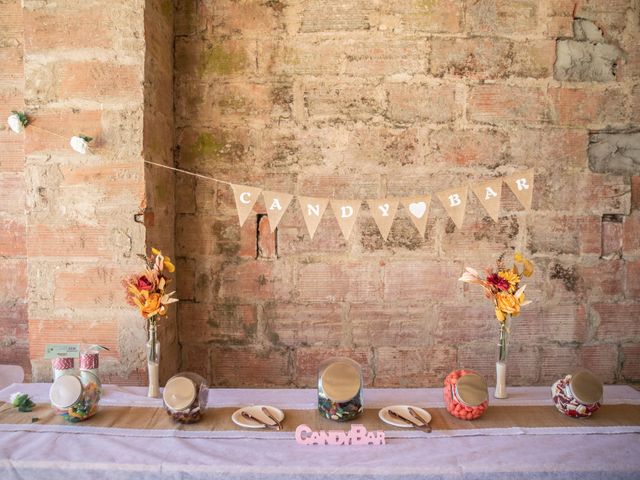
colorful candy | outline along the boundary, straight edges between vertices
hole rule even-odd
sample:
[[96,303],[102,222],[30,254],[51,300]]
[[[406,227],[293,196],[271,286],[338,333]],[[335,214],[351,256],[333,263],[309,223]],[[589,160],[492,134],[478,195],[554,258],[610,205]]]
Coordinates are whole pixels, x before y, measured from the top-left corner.
[[[602,395],[602,386],[597,379],[593,378],[592,374],[579,371],[577,375],[567,375],[563,378],[555,382],[551,388],[552,394],[552,399],[557,409],[565,415],[576,418],[580,418],[589,417],[600,408]],[[592,383],[586,385],[587,390],[585,392],[585,380]],[[578,380],[579,385],[572,385],[574,380]],[[584,398],[578,398],[581,393]]]
[[464,420],[473,420],[478,418],[484,414],[488,407],[488,394],[486,383],[483,378],[474,371],[461,369],[452,372],[445,378],[444,383],[443,393],[447,411],[455,417]]
[[57,413],[70,423],[76,423],[87,419],[94,415],[98,410],[98,406],[101,395],[101,385],[97,378],[89,372],[83,371],[81,376],[72,375],[68,374],[56,379],[50,390],[50,396],[51,402]]
[[318,375],[318,410],[325,418],[336,421],[348,421],[357,417],[363,410],[363,388],[362,373],[360,365],[351,359],[343,357],[329,358],[320,365]]

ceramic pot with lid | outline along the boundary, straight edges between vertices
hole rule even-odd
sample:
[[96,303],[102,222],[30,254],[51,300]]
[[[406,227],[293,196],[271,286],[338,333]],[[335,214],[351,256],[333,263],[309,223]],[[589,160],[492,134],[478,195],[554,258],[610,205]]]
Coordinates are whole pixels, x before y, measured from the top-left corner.
[[556,381],[551,388],[553,402],[558,410],[568,416],[578,418],[589,417],[599,409],[602,403],[603,391],[603,384],[593,373],[585,369],[581,369]]
[[98,411],[98,404],[101,397],[101,386],[97,377],[92,373],[88,371],[81,371],[81,375],[66,374],[59,377],[55,380],[50,389],[49,395],[51,404],[58,414],[62,416],[67,422],[76,423],[88,419]]
[[163,402],[166,412],[176,421],[182,423],[194,423],[200,420],[207,406],[209,390],[209,385],[203,377],[195,373],[189,372],[183,372],[175,375],[168,380],[163,391]]
[[485,379],[475,371],[466,369],[462,369],[451,372],[445,379],[443,393],[446,406],[448,412],[455,417],[464,420],[473,420],[478,418],[484,414],[488,407],[488,392],[487,383]]
[[336,421],[348,421],[357,417],[363,410],[363,383],[362,368],[357,362],[345,357],[334,357],[323,361],[319,367],[317,388],[319,412],[328,419]]

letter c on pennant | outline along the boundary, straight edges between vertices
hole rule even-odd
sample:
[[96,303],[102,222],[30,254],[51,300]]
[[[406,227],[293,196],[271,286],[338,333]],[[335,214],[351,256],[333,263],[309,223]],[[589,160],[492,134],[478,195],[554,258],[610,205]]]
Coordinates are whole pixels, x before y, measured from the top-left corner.
[[251,203],[249,199],[247,198],[251,196],[251,193],[249,192],[242,192],[239,197],[240,202],[244,204],[249,204]]

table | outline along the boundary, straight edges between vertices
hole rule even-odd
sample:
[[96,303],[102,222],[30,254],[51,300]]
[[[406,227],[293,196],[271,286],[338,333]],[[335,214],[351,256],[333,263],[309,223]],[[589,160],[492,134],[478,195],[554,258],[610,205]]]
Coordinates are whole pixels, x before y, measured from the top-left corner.
[[[206,436],[193,436],[179,429],[150,432],[142,430],[107,429],[92,431],[75,426],[48,427],[36,424],[25,427],[0,424],[0,478],[4,480],[93,478],[114,480],[129,479],[220,479],[231,480],[242,479],[281,480],[303,478],[310,480],[344,478],[351,480],[377,478],[388,480],[403,479],[514,479],[523,478],[640,479],[640,427],[620,427],[591,431],[589,426],[569,430],[537,429],[542,431],[507,429],[479,434],[472,431],[427,435],[415,432],[407,436],[394,436],[382,447],[314,447],[296,445],[290,432],[257,433],[248,431],[220,432]],[[315,408],[315,390],[214,389],[210,393],[209,407],[228,407],[262,403],[293,409]],[[366,406],[379,408],[390,404],[411,403],[428,408],[442,407],[441,389],[367,389],[365,393]],[[100,406],[118,406],[159,407],[162,400],[147,398],[145,388],[106,385]],[[499,401],[490,399],[492,405],[549,405],[549,387],[510,387],[510,398]],[[605,386],[605,404],[631,404],[640,406],[640,393],[629,386]],[[36,403],[48,402],[48,384],[14,384],[0,391],[0,401],[8,401],[10,394],[18,391],[29,393]]]

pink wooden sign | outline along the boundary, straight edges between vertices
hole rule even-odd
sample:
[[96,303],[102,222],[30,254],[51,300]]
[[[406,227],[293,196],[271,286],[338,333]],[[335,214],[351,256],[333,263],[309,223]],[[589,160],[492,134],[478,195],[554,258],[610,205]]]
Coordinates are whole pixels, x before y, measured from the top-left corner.
[[355,424],[351,426],[350,430],[346,432],[341,430],[323,431],[314,432],[306,424],[301,424],[296,429],[295,436],[297,444],[306,445],[334,445],[338,446],[357,445],[384,445],[386,444],[384,431],[368,432],[366,428],[360,424]]

